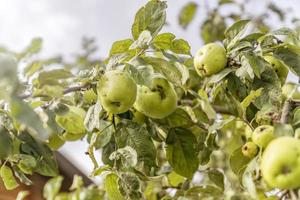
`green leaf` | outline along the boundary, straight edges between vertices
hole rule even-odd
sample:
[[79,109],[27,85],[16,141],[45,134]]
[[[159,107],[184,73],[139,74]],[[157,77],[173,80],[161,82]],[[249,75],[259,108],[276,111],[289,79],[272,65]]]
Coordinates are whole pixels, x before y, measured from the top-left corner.
[[208,176],[211,181],[223,190],[224,190],[224,177],[223,173],[216,169],[212,169],[214,170],[211,170],[208,172]]
[[225,45],[227,48],[227,50],[229,50],[233,48],[240,39],[242,39],[242,37],[244,34],[246,30],[248,25],[249,25],[250,20],[241,20],[236,22],[225,30]]
[[127,147],[117,149],[117,150],[112,153],[109,157],[109,159],[113,161],[114,160],[121,160],[123,164],[126,168],[131,167],[133,167],[137,165],[137,152],[132,147],[128,146],[125,146]]
[[47,145],[40,142],[36,140],[28,133],[24,131],[20,133],[19,133],[18,137],[22,142],[20,146],[20,152],[26,154],[33,156],[36,159],[37,163],[36,167],[34,171],[42,175],[47,176],[54,176],[58,175],[58,167],[54,154]]
[[182,85],[182,75],[180,71],[175,65],[175,64],[171,62],[160,58],[150,57],[145,57],[144,59],[148,64],[152,65],[153,69],[157,72],[161,74],[167,78],[167,80],[178,85]]
[[152,42],[152,44],[153,44],[155,48],[166,50],[169,50],[171,48],[172,42],[175,38],[175,35],[171,33],[163,33],[161,34],[160,34],[155,37],[154,38]]
[[16,180],[13,174],[13,172],[11,168],[5,165],[2,165],[1,169],[0,170],[0,175],[4,184],[5,188],[8,190],[12,190],[18,187],[19,185]]
[[261,109],[264,105],[269,104],[276,106],[280,106],[282,100],[281,97],[281,83],[276,73],[272,67],[266,65],[265,67],[265,71],[261,74],[261,79],[255,78],[251,86],[252,89],[255,90],[262,88],[263,88],[261,95],[256,98],[254,102],[254,104],[257,108]]
[[43,191],[43,197],[47,200],[54,200],[56,195],[58,194],[62,185],[63,178],[62,176],[58,176],[49,180],[45,185]]
[[209,77],[209,79],[208,83],[210,84],[214,84],[219,82],[223,80],[227,75],[233,71],[233,70],[229,68],[226,68],[224,69],[218,73],[213,75]]
[[54,85],[54,84],[58,85],[60,83],[57,81],[62,80],[64,80],[73,77],[72,73],[68,70],[64,69],[53,69],[55,70],[45,71],[40,72],[36,80],[37,80],[37,82],[40,87],[44,85]]
[[9,83],[14,85],[17,80],[17,74],[18,64],[17,60],[13,55],[6,53],[0,53],[0,70],[1,68],[0,77],[0,81],[5,80]]
[[100,114],[102,110],[102,105],[101,107],[100,101],[96,101],[98,102],[94,105],[90,106],[85,117],[84,124],[85,128],[90,132],[92,132],[95,128],[99,130],[100,128]]
[[187,178],[183,178],[185,177],[179,175],[173,171],[171,173],[167,175],[168,180],[169,184],[173,187],[177,187],[181,185],[186,179]]
[[32,40],[29,46],[25,49],[23,54],[26,55],[32,55],[40,52],[41,51],[43,42],[41,38],[36,38],[32,39]]
[[111,56],[116,54],[123,53],[129,50],[129,47],[132,45],[133,41],[132,39],[124,39],[126,40],[121,40],[114,42],[110,50],[110,51],[109,55]]
[[171,49],[169,49],[175,53],[180,54],[191,55],[190,50],[190,46],[187,41],[186,41],[182,39],[176,39],[172,41]]
[[146,49],[149,45],[152,40],[152,38],[151,33],[147,30],[145,30],[141,32],[137,40],[133,42],[131,46],[130,45],[130,49],[134,49],[138,48],[142,49]]
[[10,106],[11,114],[17,121],[26,125],[34,130],[30,132],[34,137],[43,141],[46,141],[48,138],[50,133],[49,130],[44,128],[41,120],[37,114],[28,104],[16,97],[12,97],[10,102]]
[[185,5],[184,6],[181,10],[178,17],[179,23],[181,27],[185,29],[191,22],[194,18],[196,14],[197,8],[197,4],[194,2],[190,2]]
[[144,165],[151,167],[152,166],[156,166],[156,149],[152,140],[148,132],[145,127],[138,126],[138,125],[132,122],[128,121],[126,121],[126,123],[120,125],[117,130],[116,135],[116,141],[118,145],[119,148],[123,148],[127,146],[131,147],[137,152],[138,156],[138,161],[140,162],[144,162]]
[[224,38],[224,32],[226,29],[226,25],[224,17],[223,17],[217,12],[213,12],[208,18],[201,26],[200,29],[200,34],[205,44],[217,41],[222,41]]
[[255,91],[251,90],[249,95],[241,102],[241,106],[246,110],[246,109],[255,99],[261,95],[263,88],[260,88],[256,90]]
[[194,174],[197,170],[199,165],[199,161],[197,156],[198,152],[197,145],[197,140],[193,133],[186,129],[182,128],[174,128],[169,131],[168,136],[166,140],[167,147],[166,152],[167,159],[171,166],[177,174],[178,174],[187,178],[192,179],[192,178]]
[[162,1],[155,0],[151,0],[143,7],[139,9],[135,16],[134,22],[132,26],[132,33],[133,37],[135,40],[139,37],[140,33],[146,30],[150,31],[151,35],[154,36],[159,32],[165,23],[166,18],[166,14],[165,9],[166,11],[167,6],[166,2]]
[[14,159],[16,159],[18,163],[18,166],[23,173],[28,174],[32,174],[37,164],[37,162],[35,158],[33,156],[24,154],[16,154],[15,156],[14,154]]
[[240,171],[245,169],[244,167],[250,162],[250,158],[244,156],[242,152],[242,148],[240,147],[234,151],[230,156],[229,162],[230,164],[231,170],[236,174],[240,174],[238,173],[242,172]]
[[4,159],[12,152],[13,148],[13,141],[9,133],[4,127],[0,126],[0,160]]
[[119,178],[115,173],[111,173],[107,175],[104,182],[104,187],[110,200],[125,200],[119,189],[119,187],[118,182]]
[[249,24],[250,20],[242,20],[235,22],[235,23],[226,29],[225,33],[225,37],[228,39],[233,40],[234,38],[238,39],[237,38],[244,34],[246,29]]
[[300,48],[294,45],[288,45],[288,44],[284,46],[280,46],[274,49],[273,55],[277,57],[278,59],[282,60],[287,67],[295,74],[299,77],[300,77],[300,69],[299,65],[300,61]]
[[236,75],[241,78],[251,79],[252,80],[254,79],[254,75],[259,78],[261,78],[261,74],[265,69],[266,62],[265,62],[263,58],[259,57],[252,52],[246,52],[248,53],[243,53],[241,60],[241,64],[242,66],[236,71]]

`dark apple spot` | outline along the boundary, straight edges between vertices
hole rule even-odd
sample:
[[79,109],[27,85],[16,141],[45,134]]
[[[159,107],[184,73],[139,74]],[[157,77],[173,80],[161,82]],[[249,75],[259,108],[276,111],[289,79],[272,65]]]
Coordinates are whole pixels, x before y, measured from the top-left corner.
[[284,174],[288,174],[292,171],[291,170],[289,167],[285,166],[284,165],[281,169],[281,173]]
[[266,128],[265,127],[261,127],[260,130],[260,132],[264,131]]
[[121,105],[121,103],[119,102],[111,102],[111,104],[117,107],[120,107]]

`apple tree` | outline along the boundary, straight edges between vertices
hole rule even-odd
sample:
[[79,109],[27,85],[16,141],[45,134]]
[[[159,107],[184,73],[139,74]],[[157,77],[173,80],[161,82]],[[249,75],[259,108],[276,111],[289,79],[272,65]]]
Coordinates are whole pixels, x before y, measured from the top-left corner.
[[[82,199],[88,200],[101,199],[119,200],[126,199],[231,199],[298,199],[300,184],[300,95],[297,84],[285,82],[289,72],[300,77],[300,38],[296,30],[284,28],[269,32],[263,32],[258,29],[249,28],[252,22],[246,19],[238,20],[224,30],[222,42],[209,42],[192,55],[190,47],[187,41],[171,33],[161,31],[166,22],[167,1],[151,0],[137,11],[131,28],[132,36],[113,43],[108,57],[102,60],[92,60],[90,56],[95,50],[92,40],[85,39],[83,45],[85,51],[73,62],[66,62],[61,58],[37,59],[34,55],[41,50],[41,40],[37,38],[23,51],[18,53],[3,49],[0,55],[0,155],[1,162],[0,175],[7,190],[15,189],[20,183],[33,184],[28,176],[34,173],[54,177],[44,186],[44,197],[49,200]],[[91,177],[102,177],[102,184],[84,187],[81,177],[75,176],[69,193],[60,192],[62,181],[53,152],[66,142],[84,140],[90,144],[86,152],[94,166]],[[25,191],[19,194],[19,200],[26,196]],[[102,154],[98,158],[96,151]]]

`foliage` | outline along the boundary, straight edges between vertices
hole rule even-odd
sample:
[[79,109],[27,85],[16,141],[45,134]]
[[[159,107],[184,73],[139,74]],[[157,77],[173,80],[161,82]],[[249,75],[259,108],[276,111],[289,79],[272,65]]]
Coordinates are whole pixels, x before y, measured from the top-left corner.
[[[34,39],[28,48],[18,54],[7,50],[0,55],[0,141],[1,177],[7,189],[14,189],[19,183],[32,184],[28,176],[34,173],[54,177],[44,186],[44,197],[49,200],[76,199],[212,199],[270,199],[273,193],[286,198],[297,198],[298,188],[291,190],[278,190],[267,185],[260,172],[260,164],[264,148],[251,152],[251,156],[245,154],[244,144],[252,142],[252,131],[262,125],[274,126],[274,137],[293,136],[295,131],[299,126],[299,101],[296,96],[288,97],[283,95],[281,78],[273,66],[263,58],[267,55],[272,55],[286,66],[292,74],[299,76],[300,44],[299,36],[295,30],[284,28],[271,32],[247,29],[252,22],[248,20],[239,20],[228,27],[221,25],[223,45],[226,50],[226,67],[213,75],[199,78],[194,68],[193,59],[188,42],[170,33],[160,33],[165,24],[167,3],[163,1],[151,0],[137,12],[132,27],[132,37],[113,43],[108,57],[103,60],[92,60],[91,56],[95,50],[92,40],[85,39],[83,45],[85,52],[77,56],[75,62],[67,63],[61,58],[38,59],[34,56],[41,48],[43,42],[39,39]],[[105,73],[111,70],[120,70],[129,75],[139,87],[150,87],[153,79],[164,80],[159,84],[167,84],[169,91],[176,91],[177,106],[172,113],[162,119],[152,118],[133,104],[126,112],[115,114],[106,111],[99,96],[102,91],[98,83]],[[80,140],[85,140],[90,144],[87,153],[94,165],[94,169],[91,173],[92,177],[100,176],[105,181],[99,186],[84,187],[81,178],[76,176],[69,192],[60,192],[62,177],[58,176],[58,167],[54,156],[53,145],[49,143]],[[196,7],[193,3],[185,7],[180,19],[182,27],[187,27],[194,14]],[[149,90],[163,99],[170,93],[158,84]],[[16,75],[20,65],[25,65],[21,74]],[[94,154],[101,149],[101,161]],[[19,194],[19,200],[26,196],[25,192]],[[221,6],[232,1],[219,1]],[[127,96],[121,91],[115,91],[119,95]],[[298,92],[296,87],[287,93]],[[121,102],[112,101],[116,105]],[[51,140],[54,136],[59,140]]]

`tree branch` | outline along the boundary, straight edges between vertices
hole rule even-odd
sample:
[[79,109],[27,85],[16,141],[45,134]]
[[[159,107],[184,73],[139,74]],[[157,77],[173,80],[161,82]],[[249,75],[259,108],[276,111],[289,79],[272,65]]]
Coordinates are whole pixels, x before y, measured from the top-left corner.
[[[90,88],[92,85],[91,83],[87,83],[79,86],[70,87],[65,89],[63,92],[64,95],[69,93],[77,91],[81,91],[81,90]],[[32,93],[28,94],[24,94],[19,96],[20,99],[26,99],[32,96]]]
[[291,99],[287,99],[284,103],[281,115],[280,122],[280,123],[284,124],[288,122],[289,118],[290,111],[292,110],[293,104],[292,100]]

